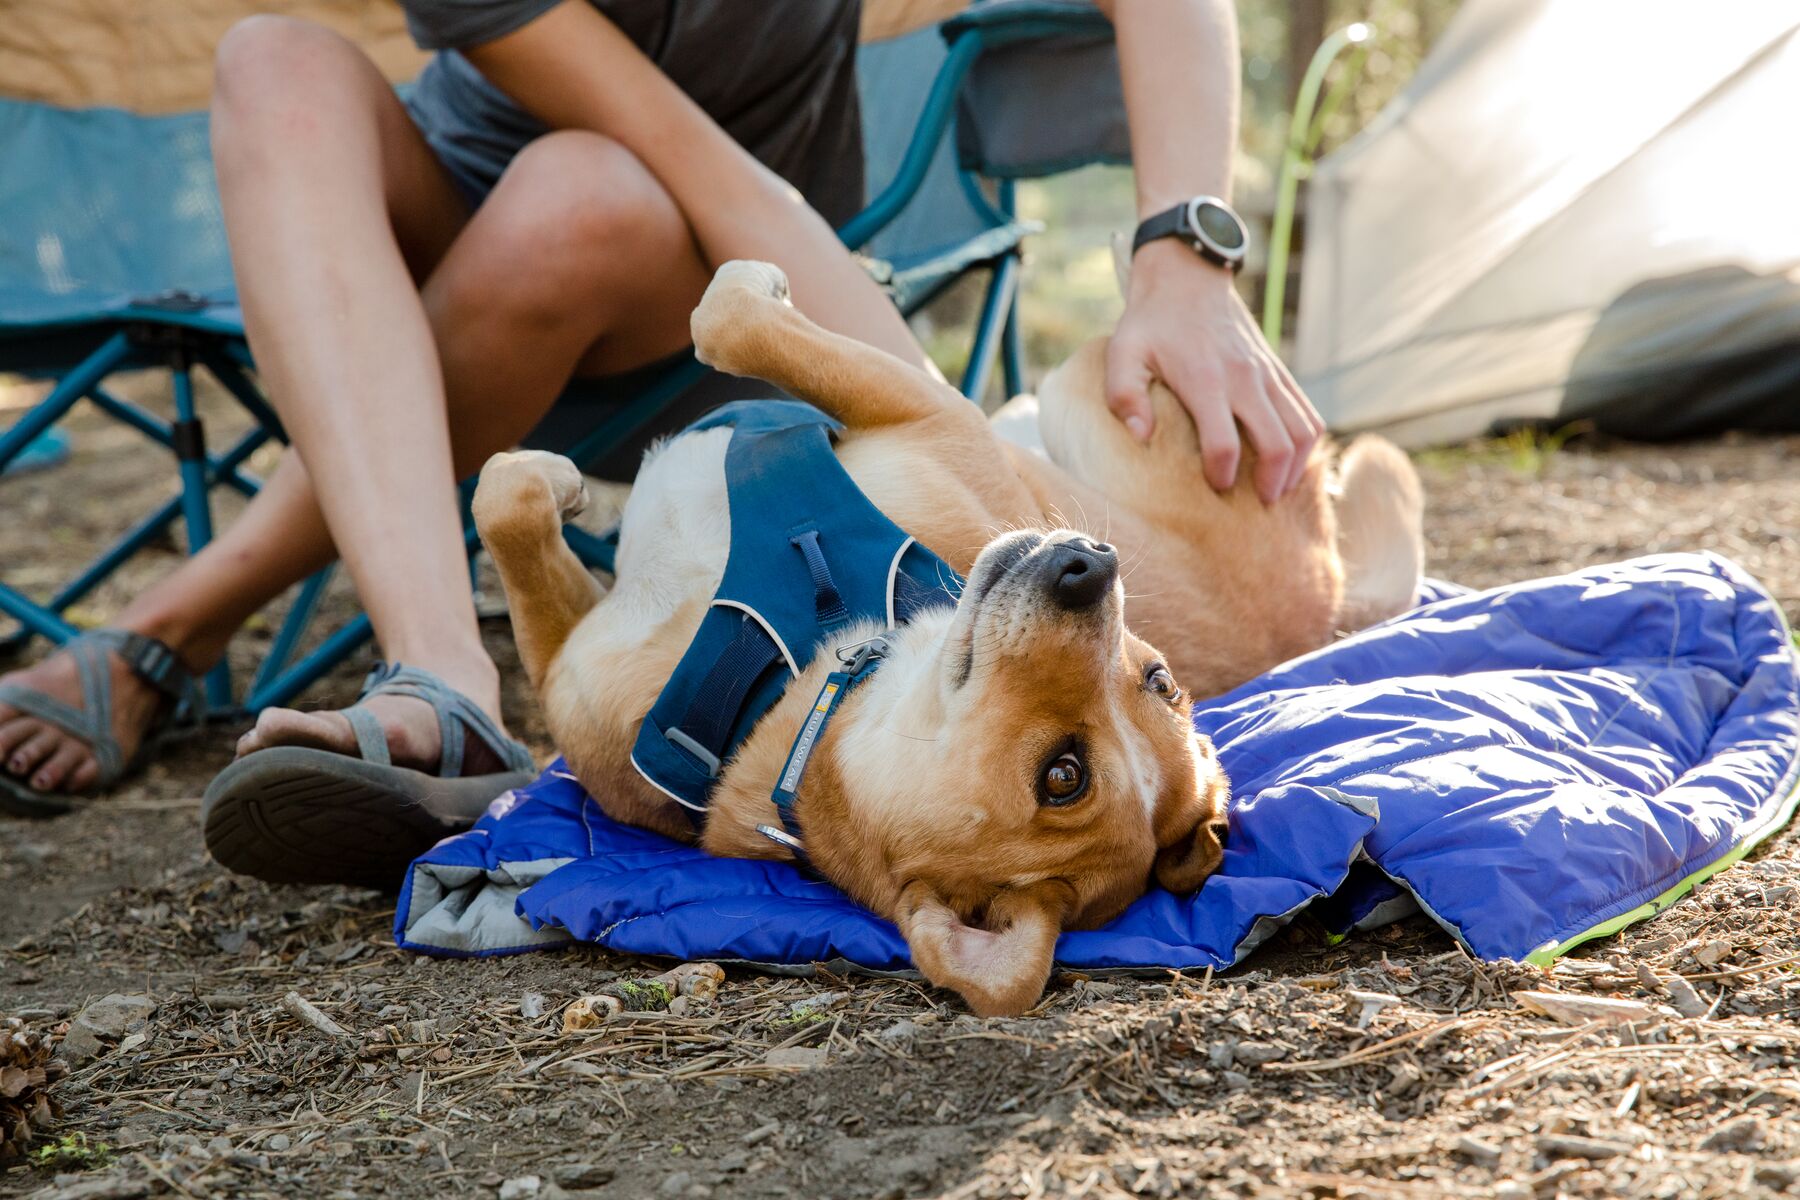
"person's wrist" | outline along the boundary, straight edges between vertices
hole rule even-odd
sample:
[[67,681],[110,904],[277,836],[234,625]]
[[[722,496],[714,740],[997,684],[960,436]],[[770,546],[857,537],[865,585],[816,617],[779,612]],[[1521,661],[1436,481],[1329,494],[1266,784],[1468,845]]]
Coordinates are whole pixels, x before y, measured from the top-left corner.
[[1231,272],[1201,257],[1194,249],[1177,238],[1170,237],[1148,242],[1138,249],[1132,259],[1130,290],[1135,296],[1155,291],[1168,284],[1175,283],[1186,289],[1224,293],[1231,291],[1233,280]]

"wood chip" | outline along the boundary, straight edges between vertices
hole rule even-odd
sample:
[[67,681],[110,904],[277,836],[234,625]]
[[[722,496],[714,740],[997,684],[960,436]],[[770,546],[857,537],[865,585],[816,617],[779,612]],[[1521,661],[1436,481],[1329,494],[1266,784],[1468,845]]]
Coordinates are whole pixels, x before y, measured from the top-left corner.
[[1464,1135],[1458,1139],[1453,1148],[1455,1152],[1475,1162],[1487,1165],[1491,1165],[1498,1162],[1502,1155],[1502,1149],[1471,1135]]
[[1635,1000],[1549,992],[1520,991],[1513,993],[1513,998],[1527,1009],[1569,1025],[1579,1025],[1596,1021],[1619,1024],[1625,1024],[1655,1019],[1659,1014],[1652,1006]]
[[295,991],[288,991],[281,1002],[283,1008],[298,1020],[331,1037],[349,1039],[355,1036],[328,1016]]
[[1541,1135],[1536,1140],[1537,1149],[1549,1158],[1581,1158],[1599,1161],[1630,1154],[1634,1148],[1631,1144],[1609,1140],[1570,1135]]

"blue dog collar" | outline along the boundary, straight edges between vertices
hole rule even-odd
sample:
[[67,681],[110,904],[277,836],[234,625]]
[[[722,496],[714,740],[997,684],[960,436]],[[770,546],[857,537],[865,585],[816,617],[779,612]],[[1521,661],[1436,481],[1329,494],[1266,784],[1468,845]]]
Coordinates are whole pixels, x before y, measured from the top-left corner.
[[758,824],[757,831],[773,842],[789,850],[804,864],[809,862],[795,810],[797,794],[814,750],[828,723],[845,697],[861,683],[872,676],[889,651],[891,631],[836,650],[838,659],[844,669],[829,674],[794,740],[771,796],[784,828]]

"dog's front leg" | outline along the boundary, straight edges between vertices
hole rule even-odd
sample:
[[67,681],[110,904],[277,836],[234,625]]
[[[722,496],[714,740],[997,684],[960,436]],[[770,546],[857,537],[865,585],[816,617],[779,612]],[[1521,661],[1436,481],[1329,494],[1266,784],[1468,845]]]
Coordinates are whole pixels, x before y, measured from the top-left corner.
[[598,582],[574,554],[562,537],[562,525],[581,511],[587,498],[581,473],[569,459],[537,450],[497,454],[483,466],[472,506],[479,535],[492,556],[506,592],[516,643],[532,684],[541,692],[547,671],[571,631],[604,594]]
[[733,375],[763,379],[820,408],[850,428],[870,428],[910,421],[941,419],[986,431],[981,410],[943,381],[879,349],[819,327],[790,305],[786,277],[777,266],[764,262],[734,261],[721,265],[690,321],[696,354],[702,362]]

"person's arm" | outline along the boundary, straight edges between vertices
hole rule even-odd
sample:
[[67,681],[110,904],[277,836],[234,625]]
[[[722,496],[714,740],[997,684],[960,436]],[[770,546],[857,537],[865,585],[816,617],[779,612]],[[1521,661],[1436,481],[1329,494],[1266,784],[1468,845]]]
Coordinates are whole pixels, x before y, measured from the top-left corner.
[[902,317],[842,245],[831,228],[792,187],[741,147],[587,0],[566,0],[517,30],[462,52],[497,87],[552,128],[580,128],[602,133],[628,148],[658,178],[687,218],[703,258],[714,268],[731,259],[760,259],[778,264],[789,277],[794,303],[822,326],[880,348],[927,370],[933,370]]
[[[1152,378],[1165,383],[1194,417],[1209,482],[1217,489],[1229,488],[1238,473],[1240,423],[1258,454],[1255,485],[1265,502],[1280,497],[1298,481],[1324,424],[1267,343],[1234,288],[1231,274],[1171,238],[1149,242],[1133,258],[1125,312],[1107,351],[1108,404],[1140,439],[1150,435],[1152,417],[1147,391]],[[1232,160],[1238,128],[1239,57],[1234,0],[1095,0],[1114,23],[1129,121],[1140,220],[1200,193],[1230,198]]]

